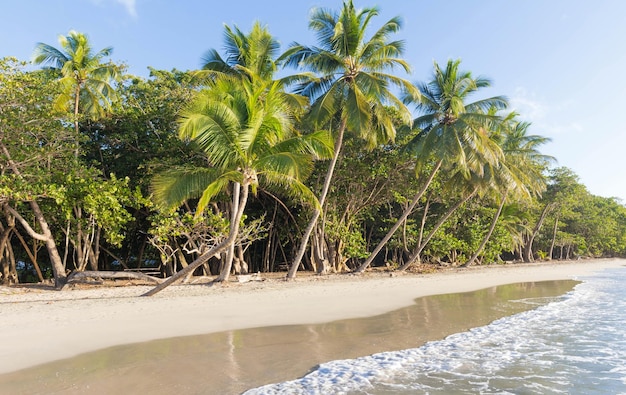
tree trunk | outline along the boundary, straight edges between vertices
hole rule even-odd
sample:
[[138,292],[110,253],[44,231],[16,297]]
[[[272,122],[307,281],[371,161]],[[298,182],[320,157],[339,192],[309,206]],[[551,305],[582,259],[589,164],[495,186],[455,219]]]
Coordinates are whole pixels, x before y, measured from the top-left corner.
[[12,215],[19,221],[30,236],[44,242],[47,248],[55,281],[55,289],[61,289],[66,283],[66,273],[60,256],[56,247],[56,244],[47,222],[44,217],[39,206],[36,201],[30,201],[30,205],[35,215],[35,218],[42,230],[42,234],[36,233],[23,217],[11,207],[7,206]]
[[[68,276],[68,283],[91,283],[95,280],[108,279],[115,280],[119,279],[144,281],[152,283],[161,283],[163,280],[140,272],[128,271],[83,271],[81,272],[74,272]],[[88,280],[92,278],[92,282]]]
[[[235,233],[235,240],[237,235],[241,216],[239,216],[240,196],[242,186],[238,183],[233,183],[233,192],[231,213],[230,234]],[[227,281],[229,277],[234,257],[234,250],[236,242],[234,241],[233,242],[226,251],[226,256],[219,276],[217,281]]]
[[523,255],[523,261],[528,263],[533,261],[532,246],[535,238],[540,230],[552,204],[546,204],[542,212],[538,221],[529,237],[524,246]]
[[[13,276],[11,269],[10,256],[8,246],[10,245],[9,241],[9,237],[13,230],[15,226],[15,218],[12,216],[5,210],[5,215],[7,219],[7,227],[4,227],[0,222],[0,261],[2,268],[2,274],[3,274],[1,282],[4,284],[10,284]],[[17,276],[14,277],[17,279]]]
[[412,213],[420,199],[431,183],[442,164],[442,160],[438,161],[425,183],[415,196],[400,218],[398,220],[374,249],[367,259],[354,273],[361,273],[371,264],[378,254],[408,217]]
[[430,206],[430,197],[426,200],[426,204],[424,208],[424,211],[420,225],[420,229],[418,239],[418,246],[422,245],[422,244],[424,233],[425,226],[427,219]]
[[[20,242],[24,248],[24,250],[30,258],[33,265],[37,274],[39,281],[42,282],[44,281],[43,275],[37,261],[37,252],[38,248],[36,248],[36,244],[33,245],[33,250],[32,252],[21,234],[16,229],[15,234]],[[34,244],[37,241],[34,239]]]
[[554,248],[556,241],[557,234],[558,228],[559,216],[557,215],[555,219],[555,224],[553,230],[553,235],[551,244],[548,255],[548,260],[552,260],[552,256]]
[[[13,216],[19,221],[30,236],[44,242],[47,248],[55,281],[55,289],[61,289],[65,284],[67,279],[64,266],[57,249],[56,244],[47,222],[37,202],[33,199],[29,204],[42,231],[42,234],[35,232],[23,217],[7,204],[6,207]],[[9,152],[5,145],[1,144],[1,148],[7,159],[9,166],[14,174],[22,179],[21,173],[13,161]]]
[[239,261],[240,269],[241,274],[248,274],[249,272],[249,266],[244,257],[244,250],[240,244],[236,246],[236,253],[237,251],[236,257]]
[[[247,201],[249,185],[248,183],[244,183],[242,190],[237,217],[235,222],[235,226],[231,227],[231,231],[228,237],[223,241],[219,243],[200,256],[186,267],[151,290],[141,296],[151,296],[157,293],[191,273],[197,268],[207,262],[212,257],[217,254],[224,252],[229,248],[231,244],[235,242],[237,238],[239,227],[239,222],[241,219]],[[219,278],[215,281],[224,281]]]
[[320,275],[328,274],[330,271],[331,263],[328,258],[329,258],[329,253],[326,252],[324,234],[320,229],[320,226],[316,226],[313,233],[311,240],[312,261],[314,265],[316,273]]
[[495,214],[490,227],[487,233],[483,239],[480,245],[475,252],[461,267],[467,267],[471,265],[478,257],[485,247],[494,230],[496,225],[505,203],[507,194],[508,194],[508,190],[506,190],[501,197],[501,201],[497,211]]
[[450,216],[459,208],[472,197],[475,195],[479,188],[475,188],[472,192],[465,197],[459,201],[446,212],[439,220],[431,231],[423,241],[421,242],[416,251],[409,259],[406,263],[398,268],[399,271],[403,271],[407,269],[416,262],[419,262],[421,253],[425,247],[427,245],[434,235]]
[[287,275],[287,279],[293,279],[295,276],[304,255],[311,235],[323,208],[329,190],[336,164],[337,163],[342,146],[343,138],[347,123],[346,119],[342,119],[338,132],[334,153],[328,168],[319,202],[320,207],[316,208],[310,221],[302,237],[302,240]]
[[[80,92],[81,88],[81,83],[77,81],[77,85],[75,90],[74,111],[74,123],[75,131],[77,135],[78,136],[80,132],[78,119],[79,109]],[[78,155],[78,147],[75,152],[77,157]]]

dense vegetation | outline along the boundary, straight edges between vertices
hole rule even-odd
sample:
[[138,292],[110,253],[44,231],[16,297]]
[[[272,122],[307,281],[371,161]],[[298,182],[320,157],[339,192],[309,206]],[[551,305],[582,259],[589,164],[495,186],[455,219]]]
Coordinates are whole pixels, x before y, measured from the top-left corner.
[[347,0],[339,11],[316,9],[309,23],[318,40],[314,45],[294,43],[283,53],[268,28],[256,23],[248,33],[226,26],[224,52],[208,50],[201,71],[151,70],[149,79],[125,74],[125,67],[106,60],[112,48],[94,52],[86,35],[73,31],[59,40],[59,47],[38,43],[32,61],[43,68],[28,72],[27,64],[11,58],[0,59],[0,281],[5,284],[54,280],[57,287],[63,286],[69,274],[83,271],[144,270],[170,278],[163,286],[193,273],[216,276],[220,282],[233,273],[285,271],[290,279],[300,269],[319,273],[361,271],[375,265],[403,271],[423,262],[456,265],[626,255],[626,209],[619,200],[591,195],[570,169],[555,166],[555,160],[539,152],[547,139],[530,133],[532,126],[510,111],[505,96],[483,98],[490,81],[463,70],[459,60],[434,65],[432,81],[411,83],[394,73],[411,71],[402,57],[403,43],[392,38],[402,25],[397,17],[377,26],[377,8],[357,9]]

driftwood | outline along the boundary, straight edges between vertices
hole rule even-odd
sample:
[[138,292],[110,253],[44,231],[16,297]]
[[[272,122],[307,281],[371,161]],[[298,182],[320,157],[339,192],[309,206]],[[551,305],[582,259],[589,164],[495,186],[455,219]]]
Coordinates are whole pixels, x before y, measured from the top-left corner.
[[237,278],[238,282],[243,283],[253,281],[265,281],[265,279],[261,277],[260,273],[253,273],[255,274],[245,275],[238,275]]
[[163,280],[140,272],[128,271],[84,271],[80,272],[74,272],[68,276],[68,284],[82,283],[93,284],[101,284],[103,279],[116,280],[137,280],[149,282],[155,284],[160,284]]

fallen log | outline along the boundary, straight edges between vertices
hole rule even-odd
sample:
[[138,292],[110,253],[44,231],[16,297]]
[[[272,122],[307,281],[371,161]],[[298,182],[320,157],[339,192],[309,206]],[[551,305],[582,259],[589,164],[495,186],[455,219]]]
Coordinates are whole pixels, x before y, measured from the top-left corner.
[[98,281],[106,279],[113,280],[135,280],[146,281],[155,284],[160,284],[163,280],[140,272],[126,271],[84,271],[80,272],[73,272],[68,277],[68,284],[82,283],[93,284]]

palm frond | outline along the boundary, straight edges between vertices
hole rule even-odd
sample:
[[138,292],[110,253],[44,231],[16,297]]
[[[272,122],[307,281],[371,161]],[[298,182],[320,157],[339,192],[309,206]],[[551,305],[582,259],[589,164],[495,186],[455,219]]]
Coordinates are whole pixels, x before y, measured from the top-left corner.
[[317,209],[322,209],[317,198],[313,192],[303,183],[297,179],[283,174],[270,171],[266,171],[259,175],[263,180],[264,187],[271,191],[283,193],[292,199],[298,202],[308,204]]
[[206,208],[210,202],[216,195],[225,190],[231,182],[241,183],[243,180],[243,176],[241,172],[237,171],[228,171],[230,172],[221,173],[209,184],[206,187],[203,191],[198,202],[196,216],[199,216]]
[[168,210],[174,209],[180,206],[186,200],[199,198],[207,187],[215,181],[218,175],[215,169],[191,167],[176,167],[168,170],[156,175],[152,180],[150,189],[154,200],[156,204]]

